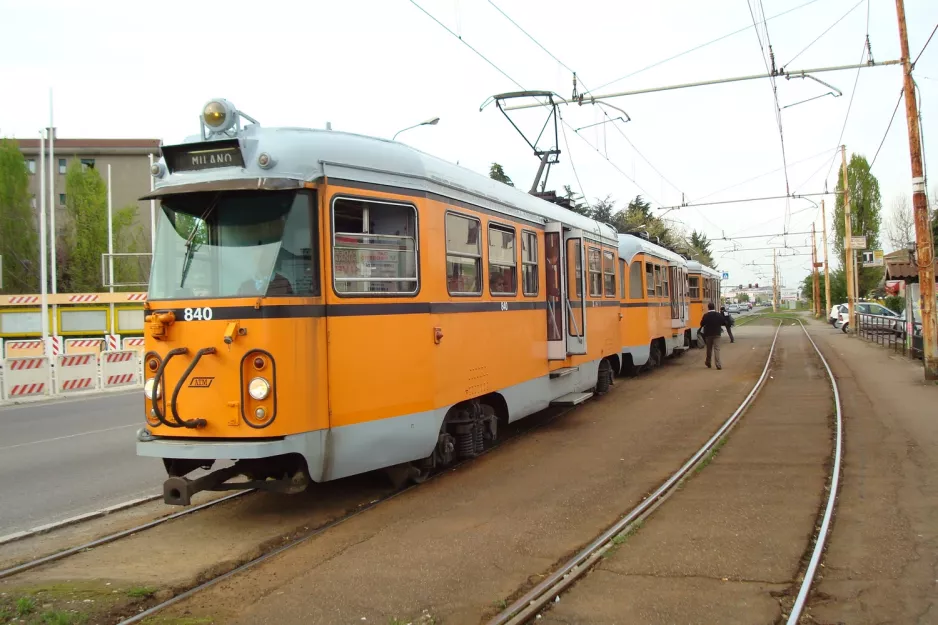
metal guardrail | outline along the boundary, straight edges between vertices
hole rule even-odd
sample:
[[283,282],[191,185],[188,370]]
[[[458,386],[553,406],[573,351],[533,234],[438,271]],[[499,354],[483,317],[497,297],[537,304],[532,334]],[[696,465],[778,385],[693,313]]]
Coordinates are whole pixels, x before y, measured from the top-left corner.
[[864,339],[878,344],[910,358],[922,358],[923,353],[922,322],[911,321],[895,317],[861,313],[856,313],[856,334]]

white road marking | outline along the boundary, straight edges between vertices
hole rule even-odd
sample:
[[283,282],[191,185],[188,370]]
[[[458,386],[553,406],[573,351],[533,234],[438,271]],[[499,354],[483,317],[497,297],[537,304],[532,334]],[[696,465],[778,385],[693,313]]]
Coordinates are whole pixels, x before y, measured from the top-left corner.
[[95,430],[47,439],[1,447],[0,450],[4,450],[17,448],[39,444],[56,441],[68,439],[81,436],[111,431],[133,427],[143,427],[139,422],[130,424]]

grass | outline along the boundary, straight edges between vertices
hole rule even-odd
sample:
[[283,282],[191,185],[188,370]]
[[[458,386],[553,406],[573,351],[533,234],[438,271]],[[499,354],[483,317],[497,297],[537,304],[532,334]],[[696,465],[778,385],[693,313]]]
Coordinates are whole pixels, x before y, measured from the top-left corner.
[[2,587],[3,593],[0,597],[0,623],[6,625],[14,623],[25,625],[82,625],[126,598],[107,585],[95,582],[74,584],[64,583],[45,584],[32,586]]
[[605,559],[610,557],[615,554],[622,545],[623,545],[643,527],[644,521],[639,521],[631,525],[628,531],[618,534],[612,538],[610,547],[603,553],[602,558]]
[[35,609],[35,600],[31,597],[21,597],[16,600],[15,607],[16,615],[19,617],[29,616]]
[[725,443],[727,442],[728,438],[724,436],[724,437],[720,439],[697,466],[694,471],[694,475],[698,474],[711,463]]
[[126,595],[131,598],[138,599],[145,599],[149,598],[155,594],[156,590],[152,588],[146,587],[133,587],[126,591]]

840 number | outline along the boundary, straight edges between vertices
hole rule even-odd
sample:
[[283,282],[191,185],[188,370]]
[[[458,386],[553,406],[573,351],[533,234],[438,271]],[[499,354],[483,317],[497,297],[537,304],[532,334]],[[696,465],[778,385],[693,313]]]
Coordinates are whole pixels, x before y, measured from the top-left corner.
[[183,317],[185,321],[201,320],[208,321],[213,318],[213,310],[209,307],[205,307],[201,308],[185,308],[184,311]]

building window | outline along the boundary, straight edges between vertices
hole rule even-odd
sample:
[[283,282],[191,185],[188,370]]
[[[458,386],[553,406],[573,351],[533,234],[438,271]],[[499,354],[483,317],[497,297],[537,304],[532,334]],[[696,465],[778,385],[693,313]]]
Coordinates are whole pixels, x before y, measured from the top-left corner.
[[490,294],[495,295],[515,295],[517,291],[517,274],[515,244],[515,231],[507,227],[490,224],[488,229],[489,241],[489,272]]
[[641,300],[645,296],[642,287],[642,262],[633,262],[630,269],[629,280],[629,295],[630,299]]
[[689,284],[689,294],[691,299],[700,299],[700,295],[699,278],[693,276],[688,278]]
[[655,266],[649,262],[645,262],[645,274],[646,291],[648,296],[655,296],[655,283],[656,275]]
[[522,231],[522,291],[525,296],[537,296],[539,289],[538,253],[537,244],[537,237],[536,233],[529,231]]
[[67,163],[66,159],[58,159],[58,173],[61,174],[66,174],[67,172]]
[[82,158],[81,161],[82,169],[85,170],[95,167],[95,159],[89,158]]
[[626,288],[625,284],[627,269],[627,265],[624,260],[620,259],[619,264],[620,268],[619,277],[619,298],[623,300],[626,296]]
[[379,294],[386,295],[412,295],[418,292],[417,243],[417,212],[412,205],[346,198],[340,198],[333,201],[334,253],[334,283],[336,292],[341,295]]
[[466,216],[453,213],[445,213],[447,286],[450,295],[481,295],[482,287],[481,270],[482,256],[481,251],[480,220]]
[[608,251],[603,251],[603,267],[604,289],[604,295],[607,297],[615,297],[616,292],[615,269],[615,259],[612,252]]
[[27,159],[26,162],[27,170],[29,174],[34,175],[36,172],[36,159]]
[[66,204],[66,194],[64,193],[60,193],[59,196],[59,204],[63,206]]
[[588,250],[588,263],[589,293],[591,297],[602,297],[602,272],[601,255],[600,250],[590,247]]

